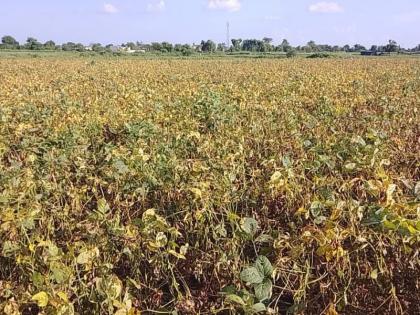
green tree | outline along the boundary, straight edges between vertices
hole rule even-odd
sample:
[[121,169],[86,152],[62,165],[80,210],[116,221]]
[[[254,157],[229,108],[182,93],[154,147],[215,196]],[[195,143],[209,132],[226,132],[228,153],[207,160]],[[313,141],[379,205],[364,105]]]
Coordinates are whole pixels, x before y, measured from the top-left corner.
[[238,51],[242,50],[242,39],[232,39],[231,41],[233,50]]
[[366,47],[360,44],[355,44],[353,48],[353,51],[358,52],[366,50]]
[[162,49],[162,44],[157,42],[152,42],[151,45],[151,49],[154,51],[161,51]]
[[314,52],[319,51],[319,47],[318,46],[315,42],[315,41],[312,40],[308,42],[306,46],[307,46],[307,51],[312,52]]
[[44,46],[45,49],[50,50],[54,50],[56,49],[56,45],[54,41],[50,40],[46,42],[45,42],[43,46]]
[[288,51],[292,50],[292,46],[290,44],[287,39],[283,39],[282,43],[280,45],[280,50],[284,52],[288,52]]
[[273,39],[272,38],[264,37],[262,40],[262,41],[264,45],[264,49],[262,50],[267,51],[271,51],[275,49],[273,47],[272,44]]
[[7,36],[3,36],[1,40],[2,44],[2,47],[6,49],[17,49],[19,46],[19,42],[14,38],[12,36],[6,35]]
[[227,50],[228,49],[225,43],[219,43],[217,46],[217,51],[223,52]]
[[[92,51],[97,52],[103,52],[105,51],[105,47],[104,47],[99,43],[95,43],[91,45],[92,49]],[[74,50],[76,50],[76,46],[75,44]]]
[[161,45],[162,46],[161,51],[166,52],[172,52],[174,48],[172,43],[167,42],[162,42]]
[[287,58],[292,58],[296,56],[297,54],[296,50],[294,49],[289,49],[286,54]]
[[266,44],[261,40],[251,39],[248,39],[244,40],[242,45],[242,49],[246,51],[259,52],[263,52],[267,51],[267,49]]
[[85,51],[85,46],[81,43],[76,43],[74,47],[76,51],[82,52]]
[[194,52],[192,48],[189,44],[184,44],[182,47],[182,51],[181,51],[184,56],[189,56],[193,54]]
[[399,47],[396,41],[394,40],[389,40],[388,44],[385,47],[385,51],[390,53],[393,52],[397,52],[399,49]]
[[61,45],[63,46],[61,47],[63,51],[71,51],[75,50],[75,46],[76,44],[72,42],[68,42]]
[[204,52],[211,52],[211,53],[216,51],[216,44],[211,40],[204,41],[204,39],[201,43],[203,53]]
[[41,50],[43,47],[43,45],[36,39],[32,37],[29,37],[26,42],[25,47],[26,49],[33,50]]
[[262,39],[264,43],[269,44],[271,44],[273,40],[272,38],[265,37]]

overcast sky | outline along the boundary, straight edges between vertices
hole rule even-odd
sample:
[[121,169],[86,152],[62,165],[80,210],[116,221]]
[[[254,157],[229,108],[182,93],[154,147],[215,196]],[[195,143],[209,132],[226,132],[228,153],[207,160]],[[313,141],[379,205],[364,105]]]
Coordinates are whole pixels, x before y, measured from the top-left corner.
[[230,22],[231,38],[253,38],[272,37],[278,43],[285,37],[294,45],[300,45],[314,39],[319,44],[325,43],[342,45],[360,43],[366,45],[385,43],[389,39],[394,39],[404,47],[412,47],[420,44],[420,0],[342,0],[332,1],[302,0],[73,0],[69,1],[53,0],[0,0],[0,35],[12,35],[22,42],[30,35],[44,42],[51,39],[59,43],[66,41],[81,42],[87,44],[92,42],[111,43],[120,43],[130,41],[165,41],[185,43],[198,42],[202,39],[212,39],[218,42],[226,41],[226,21]]

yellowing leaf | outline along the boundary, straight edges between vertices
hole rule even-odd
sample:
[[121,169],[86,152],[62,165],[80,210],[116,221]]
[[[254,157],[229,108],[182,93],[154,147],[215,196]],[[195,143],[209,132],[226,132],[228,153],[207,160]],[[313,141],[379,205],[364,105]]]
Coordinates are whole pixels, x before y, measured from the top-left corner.
[[379,270],[375,269],[371,272],[370,277],[375,280],[378,278],[378,271]]
[[392,205],[395,202],[393,198],[393,195],[397,187],[395,184],[390,184],[387,189],[386,193],[387,199],[387,203],[388,205]]
[[39,307],[44,307],[48,305],[49,298],[47,293],[43,291],[32,296],[32,301],[35,301]]
[[75,261],[79,264],[85,265],[86,264],[92,263],[94,260],[99,254],[99,250],[96,248],[95,248],[91,250],[86,250],[80,253]]
[[68,299],[67,294],[64,292],[61,291],[57,293],[57,296],[61,298],[64,302],[68,303],[69,302]]
[[175,252],[177,251],[172,250],[168,250],[168,254],[169,253],[174,256],[180,259],[184,259],[185,261],[186,257],[183,254],[179,253]]
[[202,191],[200,189],[196,188],[191,188],[190,191],[194,194],[195,198],[199,199],[202,198]]

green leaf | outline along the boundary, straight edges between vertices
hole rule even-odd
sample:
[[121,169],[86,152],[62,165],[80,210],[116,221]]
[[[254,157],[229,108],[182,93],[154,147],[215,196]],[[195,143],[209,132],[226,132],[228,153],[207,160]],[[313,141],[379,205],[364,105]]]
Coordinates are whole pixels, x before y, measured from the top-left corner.
[[55,262],[53,262],[50,267],[50,271],[52,272],[51,279],[55,280],[58,284],[66,282],[70,277],[71,275],[71,272],[67,266],[61,263]]
[[103,295],[112,300],[116,299],[121,296],[122,290],[123,289],[122,282],[118,277],[114,275],[111,275],[105,278],[96,278],[96,288],[98,292],[102,295]]
[[83,265],[91,263],[97,257],[99,253],[99,249],[95,248],[91,250],[86,250],[80,253],[77,258],[76,261],[78,264],[82,264]]
[[397,226],[392,222],[388,220],[384,220],[382,223],[385,228],[391,230],[397,230]]
[[313,201],[311,204],[310,209],[310,211],[313,217],[315,218],[321,216],[324,209],[324,205],[321,202],[317,201]]
[[256,298],[260,301],[264,301],[269,299],[270,297],[271,299],[272,291],[272,283],[270,279],[266,279],[261,283],[257,284],[254,288]]
[[348,163],[344,165],[345,169],[351,171],[349,170],[354,170],[356,167],[356,163]]
[[2,255],[6,257],[10,257],[14,255],[14,253],[19,251],[20,248],[17,242],[13,242],[8,240],[3,243],[2,254]]
[[42,291],[32,296],[32,301],[35,301],[39,307],[44,307],[48,305],[49,298],[47,293]]
[[360,136],[355,136],[354,138],[353,136],[352,142],[358,144],[362,146],[366,146],[366,143],[364,139]]
[[260,272],[257,268],[253,267],[247,267],[241,272],[240,276],[241,280],[247,283],[256,284],[262,283],[262,282],[264,278],[264,274]]
[[234,294],[236,291],[236,287],[232,285],[228,285],[228,286],[223,287],[221,291],[222,293],[227,294]]
[[226,301],[231,302],[244,306],[245,304],[245,303],[242,298],[237,295],[233,294],[230,294],[226,296]]
[[324,216],[319,216],[314,219],[314,223],[318,225],[323,223],[328,219]]
[[117,170],[119,174],[125,174],[129,172],[129,169],[125,163],[121,160],[117,160],[114,164],[115,169]]
[[273,237],[267,234],[262,234],[258,236],[255,240],[255,242],[266,243],[271,242],[273,241]]
[[253,314],[261,313],[262,312],[266,311],[266,307],[263,303],[259,302],[261,303],[257,303],[252,306],[252,310]]
[[252,236],[253,235],[255,234],[258,228],[258,223],[254,218],[246,217],[248,218],[243,218],[241,222],[241,229],[246,233]]
[[257,260],[256,258],[255,266],[261,274],[262,274],[266,277],[271,277],[273,272],[273,269],[271,264],[267,257],[263,256],[258,256]]
[[110,209],[110,207],[105,199],[101,198],[103,199],[99,199],[97,205],[98,211],[102,214],[106,214]]
[[288,156],[284,156],[282,159],[282,163],[285,168],[289,168],[291,167],[293,163],[291,158]]
[[39,288],[43,285],[45,280],[43,275],[40,273],[35,271],[32,275],[32,282],[35,287]]
[[160,248],[165,246],[168,242],[168,241],[167,237],[164,232],[158,232],[156,236],[155,242],[157,246],[158,247]]

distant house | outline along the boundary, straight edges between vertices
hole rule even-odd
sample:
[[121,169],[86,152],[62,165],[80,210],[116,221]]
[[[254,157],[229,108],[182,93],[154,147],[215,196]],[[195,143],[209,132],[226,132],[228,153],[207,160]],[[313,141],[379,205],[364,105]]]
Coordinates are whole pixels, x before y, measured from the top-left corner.
[[121,50],[121,46],[110,45],[106,47],[110,50],[110,51],[114,53],[122,51]]
[[371,56],[375,53],[372,51],[361,51],[361,55],[366,56]]
[[93,51],[93,48],[91,44],[90,46],[86,46],[83,48],[87,51]]
[[194,50],[198,52],[202,52],[202,45],[198,45],[194,44],[191,46],[192,50]]
[[366,50],[365,51],[361,51],[361,55],[364,56],[381,56],[386,54],[390,54],[388,53],[378,51]]
[[137,51],[130,48],[132,47],[126,46],[122,46],[119,51],[122,52],[132,54],[130,53],[134,53]]

